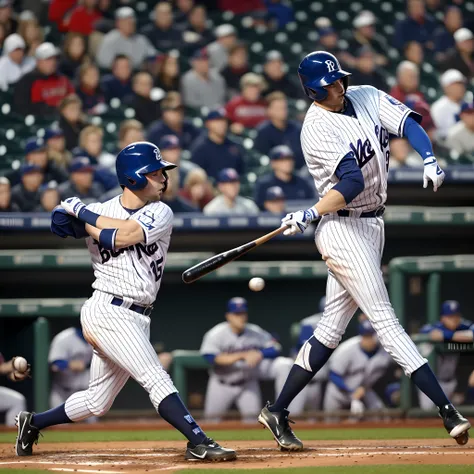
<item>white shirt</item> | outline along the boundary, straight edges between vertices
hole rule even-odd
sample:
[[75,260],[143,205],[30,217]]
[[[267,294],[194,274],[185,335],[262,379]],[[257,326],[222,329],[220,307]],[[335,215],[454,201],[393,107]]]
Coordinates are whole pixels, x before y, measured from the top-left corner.
[[11,84],[14,84],[20,80],[22,76],[31,71],[36,67],[36,60],[30,57],[25,57],[21,64],[18,64],[11,60],[10,55],[5,55],[0,58],[0,89],[5,92]]
[[456,116],[460,113],[461,104],[450,100],[447,96],[442,96],[431,105],[431,115],[437,130],[437,135],[440,140],[445,140],[449,130],[456,122]]
[[237,195],[233,206],[229,207],[223,195],[218,195],[203,208],[203,213],[206,215],[224,216],[235,215],[255,215],[259,213],[259,207],[251,200]]
[[446,144],[448,148],[456,150],[459,154],[467,153],[474,153],[474,131],[468,129],[464,123],[465,122],[460,121],[450,128],[446,140]]

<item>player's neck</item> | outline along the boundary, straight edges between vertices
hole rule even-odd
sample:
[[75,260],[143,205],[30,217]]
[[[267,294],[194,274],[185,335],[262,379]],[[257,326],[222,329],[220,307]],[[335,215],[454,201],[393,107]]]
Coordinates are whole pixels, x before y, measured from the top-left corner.
[[322,103],[315,101],[314,100],[314,104],[328,111],[333,112],[340,113],[341,111],[342,113],[345,108],[345,101],[341,102],[343,103],[338,102],[337,104]]
[[120,198],[120,201],[122,206],[127,209],[138,209],[144,206],[147,202],[148,201],[144,200],[138,196],[127,189],[124,189],[124,191]]

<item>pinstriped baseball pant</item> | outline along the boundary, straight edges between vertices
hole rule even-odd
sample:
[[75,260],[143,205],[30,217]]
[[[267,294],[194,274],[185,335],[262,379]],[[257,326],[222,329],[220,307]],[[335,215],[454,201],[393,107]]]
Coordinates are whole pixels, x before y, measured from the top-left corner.
[[131,375],[149,394],[153,406],[158,409],[159,403],[169,395],[177,391],[170,377],[160,364],[157,354],[149,340],[150,332],[150,318],[125,308],[111,305],[112,295],[96,291],[93,295],[83,306],[81,312],[81,322],[84,336],[94,349],[91,365],[89,389],[72,394],[65,403],[66,414],[73,421],[78,421],[94,415],[101,416],[109,410],[114,400]]
[[323,216],[317,228],[315,239],[317,247],[329,269],[326,294],[326,306],[322,317],[313,335],[323,344],[330,348],[337,347],[351,319],[358,307],[366,314],[375,330],[382,345],[385,349],[403,369],[408,376],[427,362],[420,354],[416,346],[400,324],[391,305],[381,270],[381,261],[384,244],[384,224],[382,218],[367,218],[341,217],[335,214]]

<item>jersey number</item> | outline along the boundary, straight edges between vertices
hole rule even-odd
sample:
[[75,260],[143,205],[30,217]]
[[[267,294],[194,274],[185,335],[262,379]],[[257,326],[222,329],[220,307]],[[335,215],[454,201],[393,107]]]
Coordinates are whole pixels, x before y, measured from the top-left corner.
[[155,278],[155,282],[159,281],[161,279],[163,271],[162,269],[163,257],[155,261],[152,261],[150,265],[152,272]]

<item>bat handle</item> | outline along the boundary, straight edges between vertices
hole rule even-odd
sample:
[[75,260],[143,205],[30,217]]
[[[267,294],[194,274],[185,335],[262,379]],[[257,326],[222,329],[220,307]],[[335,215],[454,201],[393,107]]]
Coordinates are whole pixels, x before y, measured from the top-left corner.
[[288,227],[289,226],[283,226],[279,228],[278,228],[271,232],[255,240],[256,245],[258,246],[266,242],[276,236],[283,233]]

